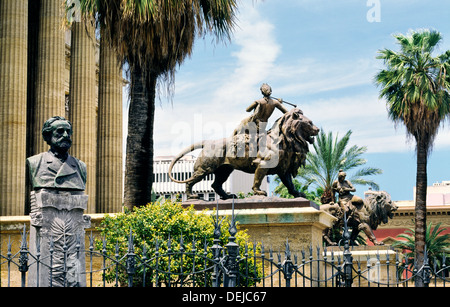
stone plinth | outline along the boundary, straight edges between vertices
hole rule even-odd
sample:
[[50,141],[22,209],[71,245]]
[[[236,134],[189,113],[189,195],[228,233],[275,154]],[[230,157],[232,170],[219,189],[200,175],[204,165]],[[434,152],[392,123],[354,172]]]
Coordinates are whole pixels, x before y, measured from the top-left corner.
[[90,227],[90,217],[83,214],[87,207],[88,197],[82,193],[54,191],[33,191],[32,195],[30,219],[30,251],[32,255],[39,255],[39,260],[29,267],[28,286],[33,287],[37,286],[42,287],[60,287],[64,286],[75,287],[81,287],[86,286],[85,266],[85,228]]
[[[262,242],[267,249],[271,248],[275,251],[284,251],[286,241],[288,240],[291,252],[299,252],[303,249],[308,249],[311,243],[313,247],[322,246],[322,233],[324,229],[330,227],[335,220],[335,218],[326,212],[318,210],[318,205],[304,198],[286,199],[271,197],[263,197],[256,196],[248,198],[234,200],[234,209],[239,228],[247,231],[252,241]],[[218,202],[212,201],[187,201],[182,204],[185,206],[193,205],[196,210],[213,210],[218,206],[220,215],[232,216],[233,200],[219,200]]]

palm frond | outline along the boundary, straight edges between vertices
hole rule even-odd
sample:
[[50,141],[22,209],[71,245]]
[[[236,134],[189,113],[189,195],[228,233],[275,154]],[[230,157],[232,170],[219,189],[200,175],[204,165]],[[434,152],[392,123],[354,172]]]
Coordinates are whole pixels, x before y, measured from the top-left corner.
[[425,29],[417,31],[411,31],[407,35],[399,34],[393,35],[401,50],[397,52],[387,49],[379,50],[377,59],[383,60],[386,67],[375,76],[374,81],[380,88],[380,98],[385,99],[388,110],[389,118],[396,123],[403,123],[409,135],[426,140],[427,151],[431,148],[441,122],[445,118],[450,118],[450,101],[449,97],[450,79],[447,74],[450,66],[450,51],[434,57],[433,53],[443,38],[438,31]]
[[356,170],[356,172],[350,179],[353,183],[361,185],[368,185],[377,191],[379,188],[378,184],[371,180],[363,177],[376,175],[382,173],[381,169],[370,167],[360,168],[368,162],[361,156],[367,151],[366,147],[353,146],[348,148],[349,141],[352,134],[351,130],[347,131],[344,136],[340,138],[338,134],[334,136],[332,132],[325,132],[322,128],[313,145],[313,150],[307,154],[306,165],[298,171],[298,177],[303,185],[307,187],[314,186],[324,191],[331,191],[332,184],[338,177],[339,170],[341,169],[345,171]]
[[121,62],[150,68],[161,75],[165,79],[169,81],[173,79],[176,67],[182,63],[186,57],[190,56],[195,38],[210,33],[220,41],[228,41],[236,24],[237,0],[187,0],[183,1],[173,0],[80,0],[82,14],[95,19],[98,28],[103,28],[103,34],[107,41],[116,52]]

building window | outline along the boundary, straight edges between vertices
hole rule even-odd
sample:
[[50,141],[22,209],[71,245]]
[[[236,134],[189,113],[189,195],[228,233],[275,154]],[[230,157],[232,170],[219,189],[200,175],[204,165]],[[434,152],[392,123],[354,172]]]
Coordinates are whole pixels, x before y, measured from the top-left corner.
[[208,201],[214,201],[215,199],[215,193],[208,193]]

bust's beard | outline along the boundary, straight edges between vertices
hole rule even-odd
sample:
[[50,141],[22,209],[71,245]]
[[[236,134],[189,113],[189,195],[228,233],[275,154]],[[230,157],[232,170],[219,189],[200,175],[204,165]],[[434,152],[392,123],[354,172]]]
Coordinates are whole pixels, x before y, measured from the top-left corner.
[[67,153],[70,148],[72,143],[71,139],[67,139],[61,138],[57,140],[52,144],[52,150],[61,153]]

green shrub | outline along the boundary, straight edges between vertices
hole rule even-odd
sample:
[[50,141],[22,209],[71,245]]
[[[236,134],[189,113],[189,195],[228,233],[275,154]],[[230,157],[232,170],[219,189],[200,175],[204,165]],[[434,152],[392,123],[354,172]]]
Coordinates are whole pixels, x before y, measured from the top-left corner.
[[[115,265],[110,265],[105,274],[107,282],[116,282],[116,272],[119,285],[127,285],[128,281],[126,271],[125,258],[121,259],[128,251],[128,240],[131,230],[134,244],[134,252],[138,258],[133,284],[137,286],[144,285],[144,268],[141,264],[144,259],[148,265],[145,270],[145,284],[157,283],[159,285],[184,285],[207,286],[211,284],[212,276],[212,262],[205,259],[213,257],[211,246],[213,245],[214,221],[212,217],[204,211],[200,212],[195,211],[193,207],[184,208],[179,204],[168,200],[163,202],[156,202],[140,208],[135,208],[132,212],[119,214],[115,216],[106,216],[99,228],[104,240],[97,240],[96,245],[99,250],[105,250],[108,255],[118,255],[122,265],[117,270]],[[246,280],[242,277],[240,281],[245,284],[252,285],[261,277],[261,266],[258,262],[254,270],[254,253],[260,249],[249,242],[249,235],[244,231],[239,231],[236,235],[236,242],[239,246],[241,260],[245,257],[247,252],[247,261],[241,261],[240,269],[242,273],[248,270],[250,278]],[[228,242],[229,232],[228,233],[229,219],[225,218],[221,224],[220,245],[224,248]],[[188,274],[195,268],[195,272],[202,271],[198,274]],[[154,270],[157,266],[160,271],[157,275]],[[170,272],[176,275],[166,274]]]

